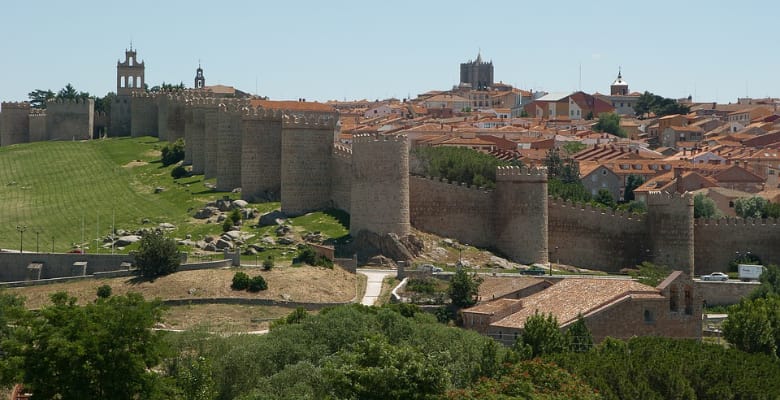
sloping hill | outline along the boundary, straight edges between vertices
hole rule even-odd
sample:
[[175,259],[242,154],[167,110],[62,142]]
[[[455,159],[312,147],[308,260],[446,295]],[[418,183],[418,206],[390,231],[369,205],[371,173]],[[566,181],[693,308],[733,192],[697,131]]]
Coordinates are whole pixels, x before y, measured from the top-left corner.
[[[23,236],[25,251],[36,250],[36,231],[40,232],[37,239],[41,251],[68,251],[75,243],[89,243],[94,250],[96,237],[103,237],[111,231],[112,219],[118,229],[132,229],[167,222],[180,226],[189,220],[188,210],[202,206],[205,202],[227,194],[213,192],[205,187],[201,176],[185,178],[176,182],[170,176],[171,167],[162,167],[159,161],[159,150],[166,143],[148,138],[122,138],[77,142],[46,142],[23,144],[0,148],[0,222],[0,248],[19,249],[20,235],[16,228],[19,224],[28,227]],[[161,193],[155,194],[156,187],[164,189]]]

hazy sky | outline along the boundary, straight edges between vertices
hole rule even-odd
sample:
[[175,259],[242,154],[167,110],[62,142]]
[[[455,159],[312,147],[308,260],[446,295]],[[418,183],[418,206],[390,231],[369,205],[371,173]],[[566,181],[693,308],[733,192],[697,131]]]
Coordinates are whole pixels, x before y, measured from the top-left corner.
[[632,91],[648,90],[674,99],[691,95],[698,101],[736,102],[737,97],[780,96],[780,56],[777,18],[780,2],[772,1],[587,1],[360,1],[154,1],[138,0],[130,2],[61,0],[55,1],[19,1],[0,7],[0,100],[26,100],[28,92],[38,88],[58,90],[70,82],[79,90],[101,95],[116,90],[116,63],[131,42],[146,65],[146,80],[150,87],[164,82],[183,82],[191,88],[199,59],[208,85],[224,84],[277,99],[305,98],[309,100],[401,98],[435,89],[447,89],[458,83],[460,63],[475,58],[480,48],[483,59],[494,61],[495,79],[527,90],[608,92],[620,65]]

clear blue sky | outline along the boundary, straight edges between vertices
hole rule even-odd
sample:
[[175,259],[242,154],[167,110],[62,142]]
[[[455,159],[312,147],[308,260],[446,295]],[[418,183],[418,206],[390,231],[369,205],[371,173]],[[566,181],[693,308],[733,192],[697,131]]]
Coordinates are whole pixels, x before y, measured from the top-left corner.
[[134,1],[123,7],[113,1],[46,1],[0,5],[0,100],[26,100],[28,92],[38,88],[58,90],[70,81],[77,89],[100,95],[115,90],[117,60],[122,58],[131,40],[145,66],[148,85],[182,81],[191,88],[199,58],[208,85],[220,83],[279,99],[305,98],[312,100],[406,97],[434,89],[447,89],[458,83],[459,63],[475,58],[480,48],[484,59],[493,59],[496,79],[522,88],[555,92],[578,90],[581,65],[582,91],[607,93],[620,65],[632,91],[648,91],[675,98],[693,95],[696,101],[734,102],[739,97],[780,96],[780,57],[776,27],[780,3],[773,1],[584,1],[538,2],[516,1],[292,1]]

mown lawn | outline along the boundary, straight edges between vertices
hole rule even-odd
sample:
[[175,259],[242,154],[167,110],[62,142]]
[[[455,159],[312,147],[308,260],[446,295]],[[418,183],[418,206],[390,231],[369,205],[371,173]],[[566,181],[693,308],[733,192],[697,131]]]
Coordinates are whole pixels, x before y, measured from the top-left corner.
[[[133,230],[143,227],[153,227],[163,222],[173,223],[178,228],[170,234],[181,239],[189,234],[196,240],[206,235],[221,234],[221,224],[205,224],[190,217],[209,201],[226,196],[236,199],[240,194],[213,191],[205,185],[215,180],[204,181],[202,176],[193,176],[175,180],[169,175],[173,166],[163,167],[160,163],[160,150],[166,143],[151,137],[138,138],[117,138],[77,142],[43,142],[0,147],[0,222],[0,247],[6,249],[20,249],[20,235],[16,226],[27,226],[23,236],[24,251],[36,251],[36,245],[43,251],[65,252],[80,244],[89,248],[88,253],[109,251],[101,248],[96,250],[96,238],[109,235],[113,223],[118,229]],[[346,235],[346,230],[337,219],[321,213],[292,223],[308,231],[322,231],[333,236]],[[279,203],[252,204],[262,213],[279,207]],[[258,234],[257,239],[263,233],[247,224],[243,229]],[[155,188],[162,188],[162,192],[155,194]]]

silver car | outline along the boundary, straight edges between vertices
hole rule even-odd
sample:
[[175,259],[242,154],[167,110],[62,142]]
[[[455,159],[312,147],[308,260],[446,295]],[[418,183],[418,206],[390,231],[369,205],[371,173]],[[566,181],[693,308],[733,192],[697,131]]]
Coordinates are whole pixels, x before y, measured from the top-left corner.
[[727,274],[720,272],[713,272],[713,273],[706,275],[702,275],[701,278],[704,281],[726,281],[729,279]]

